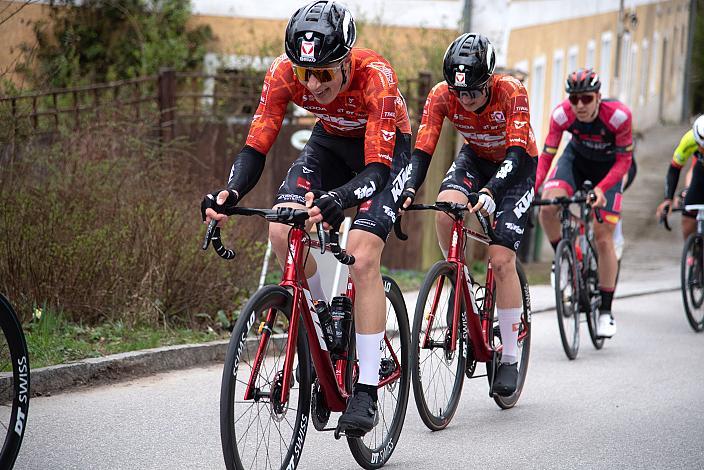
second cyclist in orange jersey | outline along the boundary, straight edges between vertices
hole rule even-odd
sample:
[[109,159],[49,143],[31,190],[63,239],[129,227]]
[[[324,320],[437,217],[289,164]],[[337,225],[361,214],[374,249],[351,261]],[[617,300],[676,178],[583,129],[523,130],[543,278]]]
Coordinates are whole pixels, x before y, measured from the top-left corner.
[[[479,193],[479,201],[471,210],[491,214],[495,211],[495,239],[489,248],[489,255],[496,276],[497,294],[497,311],[503,346],[501,361],[494,383],[494,390],[501,395],[510,395],[515,391],[517,376],[517,339],[522,307],[520,286],[516,269],[516,251],[519,247],[534,194],[537,149],[530,123],[529,106],[526,90],[520,82],[511,76],[494,73],[495,53],[489,40],[480,34],[466,33],[459,37],[449,46],[443,61],[444,81],[437,84],[428,94],[412,157],[412,169],[409,181],[403,193],[405,207],[410,204],[424,180],[444,122],[446,117],[464,137],[465,143],[441,184],[437,200],[468,204],[470,193]],[[447,257],[452,223],[447,215],[439,213],[436,217],[436,225],[440,246]]]
[[350,85],[329,104],[320,104],[312,93],[300,83],[288,58],[284,55],[277,58],[271,66],[265,78],[259,106],[253,118],[246,144],[264,154],[271,148],[281,127],[288,103],[292,102],[314,114],[326,133],[344,137],[364,138],[364,164],[378,162],[391,166],[396,129],[405,134],[411,134],[410,124],[405,103],[397,88],[396,77],[389,63],[381,56],[372,50],[355,48],[349,53],[351,60]]

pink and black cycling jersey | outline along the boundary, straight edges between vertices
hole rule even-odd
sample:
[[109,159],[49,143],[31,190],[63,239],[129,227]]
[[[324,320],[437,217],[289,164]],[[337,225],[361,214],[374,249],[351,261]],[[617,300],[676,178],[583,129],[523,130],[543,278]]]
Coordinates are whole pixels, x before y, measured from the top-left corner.
[[572,109],[570,102],[566,99],[555,108],[551,116],[549,133],[546,139],[543,151],[540,155],[536,178],[536,187],[540,186],[544,181],[560,143],[564,131],[571,132],[572,138],[568,145],[578,157],[601,164],[612,164],[610,171],[605,176],[596,186],[605,191],[621,180],[630,168],[632,159],[632,120],[630,108],[616,100],[603,100],[600,104],[597,118],[593,121],[588,123],[579,121]]

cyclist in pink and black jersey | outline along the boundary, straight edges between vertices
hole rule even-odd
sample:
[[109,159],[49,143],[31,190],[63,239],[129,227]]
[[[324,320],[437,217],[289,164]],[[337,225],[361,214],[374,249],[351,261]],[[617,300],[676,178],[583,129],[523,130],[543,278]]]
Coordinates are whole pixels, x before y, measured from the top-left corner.
[[[550,128],[543,151],[539,158],[536,180],[536,190],[546,179],[543,198],[570,196],[588,179],[595,184],[594,191],[598,197],[593,204],[604,212],[604,222],[594,224],[598,256],[601,299],[598,336],[611,337],[617,331],[611,308],[618,267],[613,237],[614,231],[620,215],[622,191],[622,182],[632,164],[632,121],[630,108],[616,100],[603,100],[599,92],[601,84],[598,76],[592,69],[580,69],[568,75],[565,88],[570,97],[555,108],[551,116]],[[540,221],[554,249],[562,236],[557,206],[542,206],[540,213]],[[572,137],[554,168],[549,171],[564,131],[570,132]]]

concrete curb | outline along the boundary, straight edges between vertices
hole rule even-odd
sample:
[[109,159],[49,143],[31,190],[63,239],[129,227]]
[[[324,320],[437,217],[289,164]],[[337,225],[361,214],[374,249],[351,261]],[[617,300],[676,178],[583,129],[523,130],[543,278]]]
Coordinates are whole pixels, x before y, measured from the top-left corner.
[[229,340],[219,340],[207,343],[171,346],[116,354],[98,358],[92,358],[73,363],[38,368],[31,371],[31,396],[44,396],[81,386],[102,384],[172,370],[192,367],[214,362],[223,362]]
[[[31,371],[31,396],[46,396],[82,386],[105,384],[172,370],[183,369],[216,362],[223,363],[229,340],[220,340],[208,343],[179,345],[136,351],[83,360],[78,362],[40,368]],[[666,287],[626,293],[615,298],[625,298],[648,295],[679,290],[679,287]],[[554,310],[554,305],[531,310],[533,314],[546,312]],[[0,390],[3,386],[3,381],[10,378],[0,379]]]
[[[621,295],[615,295],[614,298],[617,299],[622,299],[641,296],[652,295],[660,293],[672,292],[680,290],[680,285],[676,287],[666,287],[633,292],[626,293]],[[531,310],[531,314],[543,313],[555,310],[555,304],[550,306]]]

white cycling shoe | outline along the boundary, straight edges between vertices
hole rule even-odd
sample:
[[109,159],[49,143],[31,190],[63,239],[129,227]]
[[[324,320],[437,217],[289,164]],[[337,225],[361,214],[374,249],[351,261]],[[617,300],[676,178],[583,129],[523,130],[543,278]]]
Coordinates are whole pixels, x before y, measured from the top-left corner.
[[614,319],[609,311],[604,312],[600,313],[597,329],[597,336],[603,338],[611,338],[615,334],[617,330],[616,325]]

